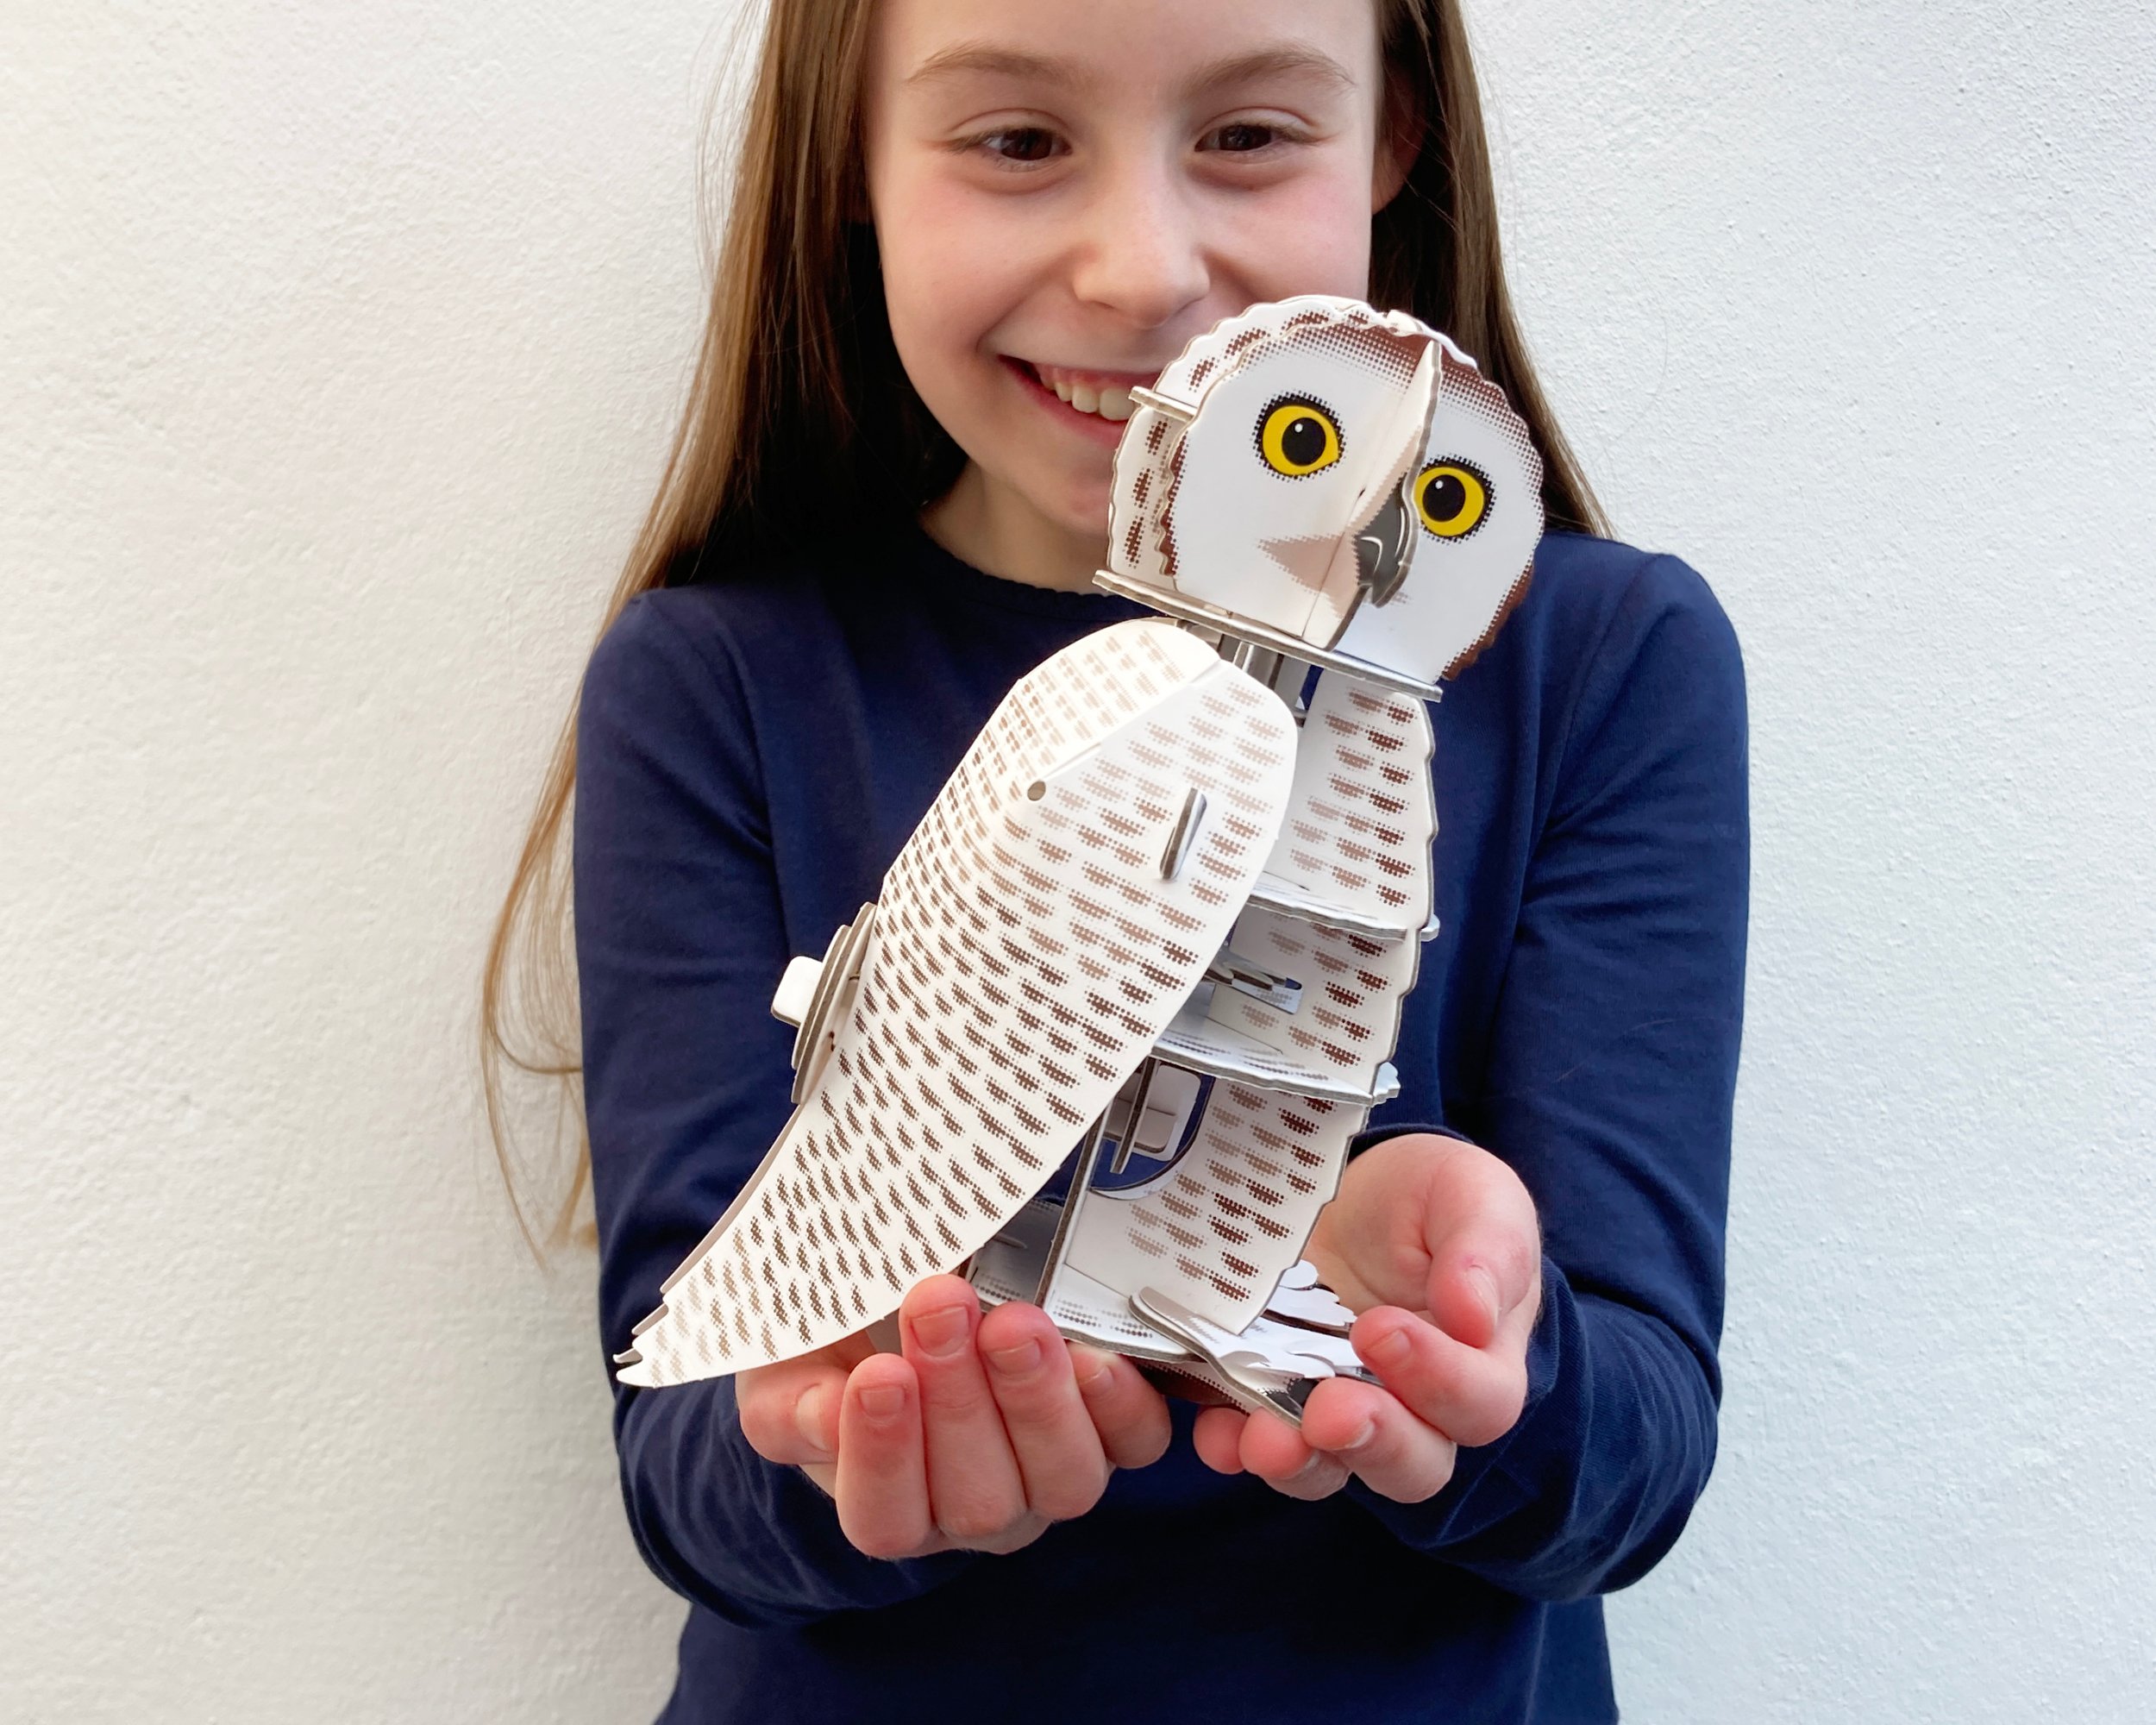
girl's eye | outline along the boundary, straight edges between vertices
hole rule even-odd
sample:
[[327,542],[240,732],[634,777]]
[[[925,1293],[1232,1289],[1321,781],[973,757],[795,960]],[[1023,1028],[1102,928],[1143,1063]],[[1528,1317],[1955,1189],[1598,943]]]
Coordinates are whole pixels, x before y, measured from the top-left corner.
[[1263,149],[1277,141],[1280,135],[1279,128],[1256,122],[1237,122],[1220,127],[1207,136],[1206,143],[1212,149],[1228,154],[1248,153]]
[[1475,531],[1487,516],[1489,501],[1489,480],[1480,469],[1461,460],[1445,460],[1426,465],[1416,480],[1413,494],[1423,528],[1436,536],[1449,539],[1463,538]]
[[1027,164],[1044,160],[1059,153],[1062,141],[1054,132],[1040,127],[1006,128],[987,135],[977,141],[978,145],[1000,160]]
[[1307,397],[1285,397],[1270,405],[1262,415],[1256,430],[1256,442],[1263,458],[1272,471],[1284,477],[1298,478],[1317,473],[1339,461],[1343,444],[1337,420],[1326,408]]

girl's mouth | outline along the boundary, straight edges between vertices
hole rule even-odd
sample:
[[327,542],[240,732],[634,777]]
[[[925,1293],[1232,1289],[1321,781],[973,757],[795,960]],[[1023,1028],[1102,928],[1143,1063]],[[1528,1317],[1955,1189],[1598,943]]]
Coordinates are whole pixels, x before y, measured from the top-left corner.
[[1150,386],[1157,380],[1158,372],[1116,372],[1050,365],[1005,356],[1005,363],[1043,393],[1101,428],[1119,426],[1129,419],[1135,407],[1130,392],[1132,388]]

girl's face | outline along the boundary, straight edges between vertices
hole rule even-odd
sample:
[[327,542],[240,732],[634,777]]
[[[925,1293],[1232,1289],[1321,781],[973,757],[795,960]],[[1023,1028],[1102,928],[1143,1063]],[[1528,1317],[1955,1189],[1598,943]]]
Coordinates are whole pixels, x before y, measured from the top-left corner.
[[1371,212],[1395,191],[1405,164],[1378,148],[1384,85],[1373,0],[877,0],[862,116],[868,182],[895,346],[918,394],[971,460],[961,485],[981,543],[1017,564],[1096,560],[1106,528],[1112,456],[1134,385],[1150,384],[1191,337],[1251,304],[1305,292],[1366,293]]

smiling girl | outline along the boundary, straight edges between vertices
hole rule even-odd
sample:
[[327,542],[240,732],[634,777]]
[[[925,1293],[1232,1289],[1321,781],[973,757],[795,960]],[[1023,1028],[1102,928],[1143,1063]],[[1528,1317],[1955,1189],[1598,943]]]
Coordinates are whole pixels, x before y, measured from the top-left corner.
[[773,1368],[658,1392],[617,1387],[616,1429],[630,1522],[647,1561],[691,1603],[669,1720],[1609,1720],[1615,1716],[1597,1594],[1644,1574],[1677,1538],[1713,1459],[1724,1199],[1742,980],[1746,852],[1742,679],[1728,625],[1695,574],[1611,542],[1530,372],[1508,306],[1467,41],[1453,0],[774,0],[699,367],[673,458],[616,601],[496,938],[487,1005],[498,1057],[511,965],[548,925],[555,853],[574,783],[574,919],[604,1346],[611,1353],[755,1167],[788,1114],[790,1034],[766,1010],[779,972],[853,915],[1005,691],[1053,651],[1138,609],[1100,592],[1112,451],[1131,398],[1197,334],[1255,302],[1325,292],[1407,310],[1452,335],[1509,395],[1540,446],[1550,524],[1525,602],[1436,715],[1438,919],[1401,1033],[1401,1095],[1351,1164],[1307,1252],[1359,1314],[1352,1340],[1384,1387],[1333,1378],[1312,1394],[1304,1425],[1168,1404],[1128,1361],[1069,1346],[1034,1307],[981,1308],[962,1280],[934,1277],[907,1296],[895,1353],[852,1341]]

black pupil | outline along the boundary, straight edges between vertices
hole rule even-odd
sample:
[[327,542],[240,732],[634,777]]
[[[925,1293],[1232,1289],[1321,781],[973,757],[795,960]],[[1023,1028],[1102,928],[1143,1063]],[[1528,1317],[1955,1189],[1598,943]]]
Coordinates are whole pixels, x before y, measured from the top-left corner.
[[1326,435],[1322,423],[1310,414],[1301,414],[1295,417],[1284,430],[1282,439],[1282,453],[1292,466],[1308,467],[1319,462],[1326,454]]
[[1422,497],[1422,508],[1432,520],[1447,524],[1458,518],[1465,510],[1468,500],[1465,485],[1458,474],[1441,473],[1431,477],[1425,484]]
[[1050,153],[1054,140],[1044,128],[1018,128],[1007,129],[995,135],[999,151],[1007,160],[1034,161],[1045,159]]

